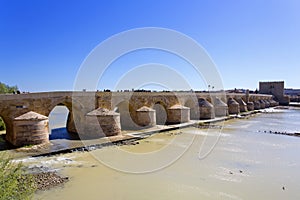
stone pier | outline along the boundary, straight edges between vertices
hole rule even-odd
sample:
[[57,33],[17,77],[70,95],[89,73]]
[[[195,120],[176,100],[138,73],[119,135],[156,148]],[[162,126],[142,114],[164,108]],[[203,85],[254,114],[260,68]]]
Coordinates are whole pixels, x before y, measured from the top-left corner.
[[216,117],[220,117],[227,116],[228,114],[228,108],[227,104],[223,102],[220,98],[216,97],[214,100],[214,105],[213,103],[215,110],[215,115]]
[[228,104],[228,108],[229,114],[239,114],[240,112],[240,108],[239,103],[232,98],[229,98],[227,104]]
[[198,103],[199,105],[200,115],[200,119],[211,119],[215,118],[215,115],[214,106],[204,98],[200,98]]

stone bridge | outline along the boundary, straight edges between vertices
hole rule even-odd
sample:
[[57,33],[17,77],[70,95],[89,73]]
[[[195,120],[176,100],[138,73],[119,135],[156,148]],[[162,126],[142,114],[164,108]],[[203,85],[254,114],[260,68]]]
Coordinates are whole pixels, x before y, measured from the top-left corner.
[[18,94],[0,95],[0,115],[5,123],[6,127],[6,138],[12,145],[19,146],[33,144],[40,144],[49,141],[48,117],[51,111],[58,105],[63,105],[67,107],[69,111],[66,127],[69,132],[78,133],[81,139],[96,138],[121,134],[121,130],[129,129],[133,130],[146,128],[158,125],[183,123],[190,120],[211,119],[224,116],[278,105],[273,99],[273,95],[229,93],[219,92],[212,93],[176,92],[45,92],[41,93]]

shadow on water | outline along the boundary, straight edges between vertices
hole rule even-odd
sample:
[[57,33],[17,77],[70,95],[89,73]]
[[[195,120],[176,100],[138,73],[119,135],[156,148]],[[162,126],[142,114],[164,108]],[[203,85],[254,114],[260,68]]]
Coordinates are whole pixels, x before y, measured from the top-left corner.
[[7,142],[5,138],[6,134],[0,134],[0,151],[11,150],[11,149],[15,149],[18,148],[14,146],[8,142]]
[[[55,140],[63,140],[58,143],[62,143],[62,145],[64,145],[68,144],[68,141],[80,141],[80,138],[77,133],[69,133],[65,127],[61,128],[56,128],[51,130],[51,134],[49,134],[49,139],[51,143],[51,139],[54,143]],[[9,143],[6,139],[6,134],[4,133],[0,133],[0,151],[3,151],[17,149],[20,147],[16,147]],[[67,144],[64,144],[65,143]]]
[[60,139],[73,140],[80,140],[79,136],[77,135],[79,134],[73,133],[68,132],[66,128],[64,126],[63,128],[59,128],[53,129],[51,130],[51,134],[49,136],[49,140],[56,140]]

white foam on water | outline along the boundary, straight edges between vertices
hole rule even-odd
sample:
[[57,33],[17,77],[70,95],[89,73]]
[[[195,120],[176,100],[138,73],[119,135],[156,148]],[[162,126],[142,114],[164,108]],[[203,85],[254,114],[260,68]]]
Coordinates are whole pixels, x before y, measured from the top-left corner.
[[[210,129],[210,131],[199,130],[195,130],[185,131],[184,133],[190,134],[192,135],[207,136],[214,136],[214,137],[218,136],[225,137],[230,137],[231,135],[232,134],[224,133],[223,134],[222,130],[219,130],[212,131],[212,129]],[[220,131],[222,132],[220,134]]]
[[221,198],[222,199],[238,200],[242,200],[243,199],[239,197],[234,195],[223,192],[220,192],[219,195]]
[[74,159],[76,156],[74,155],[70,156],[71,154],[69,156],[65,155],[49,157],[30,157],[18,159],[15,159],[12,161],[17,163],[21,162],[23,163],[30,168],[39,168],[43,171],[55,171],[59,170],[64,166],[78,165],[83,163],[74,160]]

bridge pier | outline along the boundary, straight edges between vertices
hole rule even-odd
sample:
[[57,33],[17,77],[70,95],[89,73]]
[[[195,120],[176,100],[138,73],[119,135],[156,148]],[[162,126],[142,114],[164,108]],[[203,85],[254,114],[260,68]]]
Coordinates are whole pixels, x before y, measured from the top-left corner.
[[102,108],[98,108],[98,109],[92,111],[86,114],[86,118],[85,129],[83,135],[81,132],[80,135],[81,139],[85,139],[96,138],[111,136],[120,135],[121,133],[120,114],[110,110]]
[[12,130],[11,130],[6,134],[10,135],[7,138],[8,141],[15,146],[33,145],[49,142],[49,126],[48,117],[45,116],[32,111],[30,111],[18,117],[14,118],[13,123]]
[[137,124],[138,125],[144,127],[152,127],[156,125],[156,119],[155,110],[146,106],[144,106],[136,110]]
[[217,97],[216,97],[213,102],[213,103],[215,110],[215,115],[216,117],[220,117],[227,116],[228,114],[228,105],[222,101],[222,100]]
[[270,104],[268,100],[263,100],[265,104],[265,108],[269,108],[270,106]]
[[180,105],[175,105],[167,109],[168,114],[167,115],[167,124],[175,124],[187,122],[190,120],[190,108]]
[[272,107],[277,106],[280,104],[272,99],[268,102],[270,102],[270,106]]
[[200,119],[214,119],[215,117],[215,113],[214,106],[209,102],[205,99],[204,98],[200,98],[198,101],[199,108],[200,112]]
[[252,102],[254,103],[254,108],[255,110],[259,110],[261,107],[260,106],[260,102],[256,100],[257,101]]
[[265,103],[261,98],[259,101],[260,105],[260,109],[265,109],[266,107],[265,108]]
[[236,100],[239,104],[240,112],[247,112],[248,111],[247,106],[247,104],[242,100],[244,99],[240,98]]
[[252,102],[247,102],[247,107],[248,111],[253,111],[254,109],[254,103]]
[[234,100],[234,99],[230,97],[228,100],[228,102],[227,102],[229,114],[239,114],[240,112],[240,110],[239,103]]

